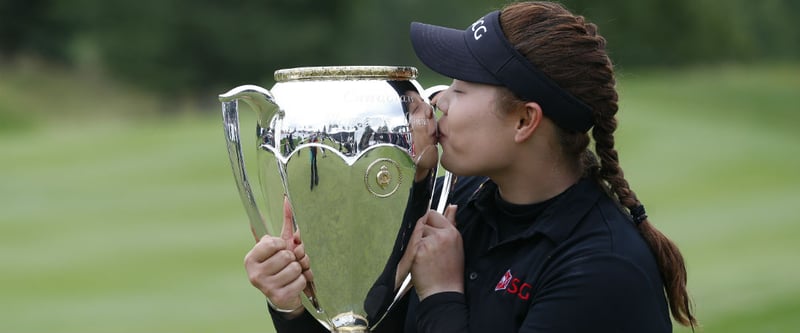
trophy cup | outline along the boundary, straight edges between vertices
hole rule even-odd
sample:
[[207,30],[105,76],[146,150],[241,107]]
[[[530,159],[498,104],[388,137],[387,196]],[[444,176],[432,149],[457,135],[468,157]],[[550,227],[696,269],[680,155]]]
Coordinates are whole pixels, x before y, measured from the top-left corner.
[[[433,115],[427,93],[416,81],[416,69],[412,67],[366,66],[345,66],[341,67],[310,67],[279,70],[275,72],[275,85],[270,90],[250,85],[237,87],[220,96],[228,152],[236,184],[255,236],[281,235],[284,196],[288,197],[294,216],[295,229],[299,230],[314,274],[313,293],[302,298],[307,311],[332,332],[368,332],[384,315],[373,316],[368,323],[364,302],[371,288],[387,264],[408,202],[418,160],[426,153],[435,152],[435,119],[415,116],[421,112]],[[262,199],[256,197],[249,182],[240,142],[238,108],[238,100],[244,100],[256,113],[257,167]],[[448,192],[446,187],[440,193],[444,198]],[[415,130],[423,134],[423,141]]]

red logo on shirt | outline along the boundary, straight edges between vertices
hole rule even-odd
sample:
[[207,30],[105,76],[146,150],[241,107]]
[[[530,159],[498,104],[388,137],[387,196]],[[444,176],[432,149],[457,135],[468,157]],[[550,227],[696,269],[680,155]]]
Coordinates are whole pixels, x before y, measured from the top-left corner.
[[506,290],[513,277],[511,273],[510,268],[503,276],[496,286],[494,291],[505,290]]
[[532,287],[529,283],[523,282],[518,278],[514,278],[509,268],[503,276],[495,287],[495,291],[505,290],[507,293],[515,295],[522,300],[528,300],[530,297],[530,290]]

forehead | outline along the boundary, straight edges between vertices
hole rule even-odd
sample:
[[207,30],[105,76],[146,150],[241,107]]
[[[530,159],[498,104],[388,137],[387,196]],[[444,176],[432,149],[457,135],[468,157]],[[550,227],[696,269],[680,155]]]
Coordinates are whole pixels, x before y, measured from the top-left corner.
[[488,92],[495,92],[500,91],[502,87],[500,86],[486,84],[455,79],[453,81],[453,85],[456,87],[473,89],[474,90],[484,90]]
[[467,95],[469,99],[474,99],[475,105],[483,105],[491,110],[494,115],[503,116],[508,114],[507,110],[516,107],[514,101],[517,100],[511,91],[504,87],[500,86],[485,84],[454,79],[451,87],[458,90],[464,90],[469,91]]

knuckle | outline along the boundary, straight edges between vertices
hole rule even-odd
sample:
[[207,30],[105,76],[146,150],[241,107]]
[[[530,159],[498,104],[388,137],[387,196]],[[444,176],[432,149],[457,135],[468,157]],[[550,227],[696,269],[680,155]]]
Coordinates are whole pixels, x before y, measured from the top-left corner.
[[310,269],[305,271],[302,273],[303,277],[306,281],[307,282],[313,282],[314,278],[313,277],[313,273]]
[[299,263],[295,261],[296,262],[292,262],[288,265],[287,266],[285,270],[293,276],[301,275],[302,271],[302,267]]
[[303,257],[305,255],[304,244],[301,243],[295,247],[294,251],[295,255],[299,257]]
[[305,270],[310,269],[310,260],[308,256],[304,256],[300,261],[300,263],[303,269]]
[[270,237],[265,244],[269,249],[281,249],[286,246],[285,245],[283,240],[279,238],[275,237]]
[[289,298],[291,293],[286,289],[288,288],[279,288],[281,289],[273,290],[272,289],[271,294],[270,296],[276,300],[280,301],[284,301],[288,299]]
[[277,288],[271,291],[273,297],[279,300],[287,301],[293,299],[297,297],[301,290],[293,284],[290,284],[281,288]]
[[292,252],[288,250],[282,250],[280,253],[280,254],[284,260],[289,261],[294,261],[296,258],[295,254]]
[[261,280],[262,275],[257,271],[249,271],[248,274],[248,279],[251,284],[258,287],[262,285]]

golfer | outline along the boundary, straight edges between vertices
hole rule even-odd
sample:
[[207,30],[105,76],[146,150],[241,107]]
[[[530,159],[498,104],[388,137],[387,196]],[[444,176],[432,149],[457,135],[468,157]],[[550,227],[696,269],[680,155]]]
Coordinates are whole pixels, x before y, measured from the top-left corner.
[[[398,238],[406,252],[396,254],[395,289],[407,272],[412,272],[414,288],[393,307],[375,331],[393,332],[672,332],[672,319],[687,327],[696,325],[686,288],[686,271],[680,250],[651,224],[642,203],[624,177],[615,146],[618,104],[613,67],[605,48],[606,42],[595,25],[552,2],[521,2],[481,16],[462,30],[417,23],[411,25],[411,42],[419,59],[433,70],[454,80],[448,89],[436,96],[435,103],[443,114],[438,123],[438,140],[442,150],[441,164],[460,178],[454,193],[455,202],[442,215],[433,211],[407,212],[407,216],[420,215],[410,235]],[[270,299],[270,313],[278,332],[325,332],[300,304],[300,295],[309,278],[308,259],[301,247],[275,237],[264,237],[244,260],[252,283]],[[430,176],[418,180],[415,191],[424,192],[422,184],[431,181]]]

